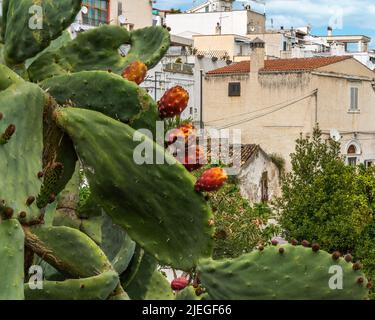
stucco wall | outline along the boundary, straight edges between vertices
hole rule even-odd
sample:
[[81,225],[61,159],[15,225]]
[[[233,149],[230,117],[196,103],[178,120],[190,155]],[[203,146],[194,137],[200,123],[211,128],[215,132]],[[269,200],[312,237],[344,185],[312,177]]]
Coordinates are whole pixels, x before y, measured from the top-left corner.
[[[329,131],[333,128],[339,129],[343,136],[342,145],[344,155],[347,142],[354,138],[360,141],[362,148],[361,161],[368,159],[375,159],[375,92],[369,80],[355,84],[359,86],[359,99],[360,113],[349,113],[350,87],[354,84],[346,79],[304,73],[284,73],[252,74],[237,76],[211,76],[205,80],[204,117],[207,126],[219,128],[242,129],[242,143],[253,143],[258,144],[268,153],[278,153],[287,161],[285,169],[290,170],[290,153],[294,152],[295,142],[300,133],[311,133],[315,122],[316,110],[321,128],[329,135]],[[366,67],[348,60],[342,63],[323,69],[327,72],[354,73],[360,75],[368,75]],[[241,81],[241,97],[228,97],[228,85],[230,81]],[[312,92],[317,89],[317,98]]]
[[122,1],[123,14],[126,19],[126,23],[134,24],[135,29],[146,27],[152,25],[152,5],[150,0],[110,0],[110,14],[111,24],[119,24],[118,17],[118,3]]
[[[206,125],[218,128],[240,129],[242,133],[242,143],[253,143],[258,144],[268,153],[279,153],[286,161],[294,150],[294,142],[300,132],[311,132],[315,102],[315,97],[311,96],[289,106],[284,106],[289,102],[307,95],[312,92],[311,75],[298,73],[292,74],[269,74],[261,75],[258,79],[258,74],[226,77],[209,77],[205,83],[205,97],[203,107]],[[241,97],[228,97],[228,81],[241,81]],[[287,170],[290,167],[287,162]]]
[[258,151],[248,162],[245,166],[243,166],[239,175],[238,176],[239,181],[240,189],[242,196],[248,199],[253,203],[257,203],[261,202],[262,198],[262,191],[261,186],[262,176],[264,172],[267,172],[268,178],[268,195],[270,201],[274,199],[279,196],[281,192],[280,187],[279,171],[275,164],[270,160],[270,158],[261,151]]
[[212,35],[216,34],[216,25],[221,22],[221,34],[235,34],[244,36],[248,34],[248,25],[252,20],[257,26],[261,26],[256,31],[256,33],[260,33],[264,31],[265,25],[265,17],[260,14],[244,10],[236,10],[229,12],[192,13],[170,14],[166,15],[166,23],[171,29],[171,33],[176,35],[181,34],[187,31],[204,35]]

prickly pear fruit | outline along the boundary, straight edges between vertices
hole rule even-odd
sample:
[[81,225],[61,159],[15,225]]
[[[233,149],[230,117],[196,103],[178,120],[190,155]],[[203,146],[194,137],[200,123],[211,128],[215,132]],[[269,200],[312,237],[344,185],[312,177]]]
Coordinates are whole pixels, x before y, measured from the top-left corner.
[[203,173],[196,183],[195,188],[196,191],[205,191],[209,192],[212,191],[216,191],[222,187],[226,181],[227,181],[228,177],[224,169],[217,167],[208,170]]
[[184,277],[180,277],[175,279],[171,282],[171,288],[174,290],[179,291],[184,289],[188,285],[189,281]]
[[189,93],[185,89],[180,86],[175,86],[167,91],[163,96],[158,102],[159,113],[161,118],[171,118],[175,116],[179,115],[184,111],[188,104],[189,98]]
[[169,145],[177,141],[180,141],[186,143],[184,144],[189,144],[193,142],[196,138],[196,130],[192,123],[188,123],[178,126],[177,128],[170,130],[167,136],[167,144]]
[[191,172],[200,168],[204,165],[205,161],[203,149],[198,144],[187,149],[185,153],[184,158],[180,161],[189,172]]
[[133,61],[122,73],[122,77],[139,85],[143,82],[147,74],[148,69],[146,65],[143,62],[139,61]]

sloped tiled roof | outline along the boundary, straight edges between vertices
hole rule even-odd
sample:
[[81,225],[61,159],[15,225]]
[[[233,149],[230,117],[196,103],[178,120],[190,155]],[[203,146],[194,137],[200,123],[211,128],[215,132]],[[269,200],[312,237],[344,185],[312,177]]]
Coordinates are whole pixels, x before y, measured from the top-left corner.
[[[303,58],[283,59],[265,60],[265,67],[260,70],[266,72],[273,71],[279,72],[298,71],[309,71],[342,61],[352,58],[352,56],[332,56],[330,57],[323,57]],[[211,75],[229,74],[246,73],[250,73],[250,61],[243,61],[238,63],[234,63],[230,65],[210,71],[206,74]]]
[[[240,147],[242,148],[236,148],[232,145],[229,146],[229,150],[225,150],[225,148],[219,144],[215,146],[219,149],[215,151],[211,150],[211,146],[209,144],[207,147],[207,159],[211,159],[212,155],[212,152],[214,152],[216,156],[220,155],[220,158],[223,153],[228,151],[229,160],[234,163],[240,163],[241,167],[246,164],[249,159],[260,149],[260,146],[255,144],[241,144]],[[215,153],[219,151],[219,154]],[[233,151],[236,150],[236,152]]]

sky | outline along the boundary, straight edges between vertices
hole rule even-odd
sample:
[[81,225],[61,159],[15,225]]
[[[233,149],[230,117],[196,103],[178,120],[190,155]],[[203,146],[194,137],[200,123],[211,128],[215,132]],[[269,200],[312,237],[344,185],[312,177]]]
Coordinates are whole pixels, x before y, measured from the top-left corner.
[[[271,28],[271,18],[276,29],[283,25],[286,28],[311,25],[313,34],[318,35],[326,35],[327,25],[332,25],[334,29],[334,34],[340,35],[357,34],[371,36],[372,40],[370,47],[375,50],[375,0],[266,0],[267,26]],[[155,8],[163,9],[178,8],[185,10],[193,6],[193,0],[156,0]],[[263,13],[264,7],[251,1],[235,1],[235,8],[241,9],[243,3],[250,2],[253,9]],[[197,0],[196,3],[204,2],[204,0]]]

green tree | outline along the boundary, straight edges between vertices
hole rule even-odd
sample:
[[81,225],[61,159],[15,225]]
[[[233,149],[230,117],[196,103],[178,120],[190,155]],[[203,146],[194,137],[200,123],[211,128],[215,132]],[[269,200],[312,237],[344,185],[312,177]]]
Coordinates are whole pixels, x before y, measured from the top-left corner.
[[372,220],[372,211],[369,197],[368,182],[359,171],[354,167],[346,165],[340,156],[340,145],[332,140],[324,141],[320,129],[315,127],[312,137],[300,137],[296,142],[295,153],[291,155],[292,171],[284,176],[282,183],[282,197],[275,202],[280,215],[280,222],[288,239],[294,238],[298,240],[306,239],[313,242],[317,241],[326,251],[339,250],[343,252],[353,251],[359,243],[361,237],[367,226]]
[[[271,209],[265,204],[252,204],[246,199],[241,194],[237,179],[232,176],[224,186],[219,191],[207,194],[207,197],[215,216],[215,227],[216,231],[213,257],[214,259],[231,258],[237,257],[244,253],[251,252],[256,246],[270,242],[273,236],[279,235],[281,231],[279,227],[268,222],[273,216]],[[205,170],[211,166],[204,168],[194,173],[197,177]]]

